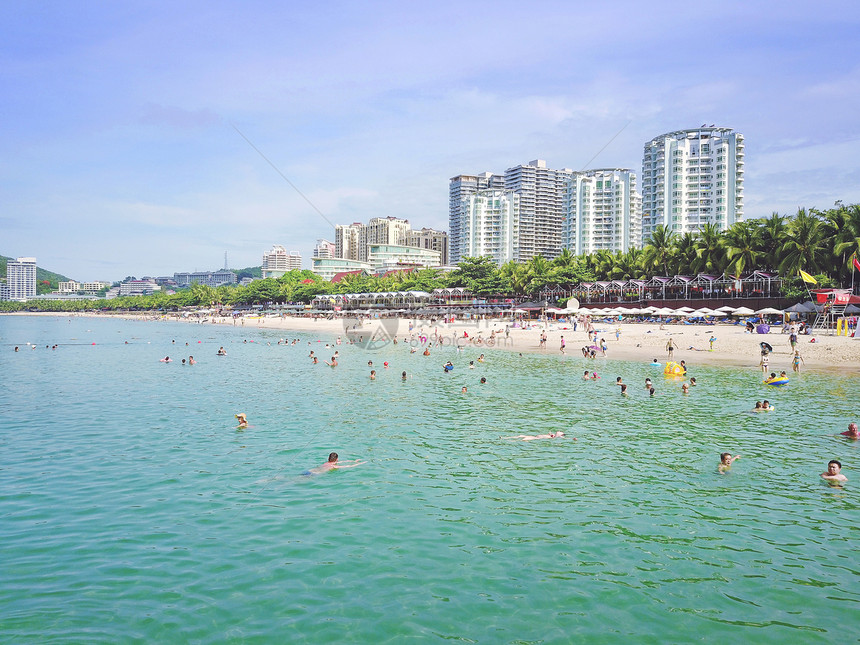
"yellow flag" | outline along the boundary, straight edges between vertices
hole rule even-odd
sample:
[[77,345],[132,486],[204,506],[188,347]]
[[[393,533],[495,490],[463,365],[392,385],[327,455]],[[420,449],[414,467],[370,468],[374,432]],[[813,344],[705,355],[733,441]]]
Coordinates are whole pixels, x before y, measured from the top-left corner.
[[807,273],[801,270],[799,272],[800,276],[804,281],[804,282],[812,284],[817,284],[817,282],[814,277]]

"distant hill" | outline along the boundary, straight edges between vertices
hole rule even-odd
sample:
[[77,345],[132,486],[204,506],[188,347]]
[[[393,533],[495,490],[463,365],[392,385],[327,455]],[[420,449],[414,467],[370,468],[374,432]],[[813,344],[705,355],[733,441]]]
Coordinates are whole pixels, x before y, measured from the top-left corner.
[[[37,282],[37,294],[47,293],[57,290],[59,281],[69,281],[71,279],[63,275],[55,273],[39,267],[37,262],[36,278]],[[17,259],[0,255],[0,278],[6,278],[7,261]]]
[[260,266],[255,267],[249,267],[241,269],[229,269],[237,275],[238,280],[241,280],[246,277],[257,278],[262,278],[262,271]]

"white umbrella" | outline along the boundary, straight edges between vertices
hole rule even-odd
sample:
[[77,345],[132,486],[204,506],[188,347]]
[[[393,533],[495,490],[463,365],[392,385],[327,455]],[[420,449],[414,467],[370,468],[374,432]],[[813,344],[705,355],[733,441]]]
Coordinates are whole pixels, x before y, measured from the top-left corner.
[[743,316],[751,315],[755,313],[754,311],[750,309],[745,307],[742,307],[737,309],[733,312],[735,316],[736,315]]
[[728,313],[735,311],[735,308],[727,305],[719,308],[715,311],[720,311]]
[[700,315],[710,316],[714,315],[715,311],[709,308],[705,307],[704,308],[698,309],[696,313],[700,313]]
[[654,306],[650,306],[645,308],[641,311],[644,313],[656,313],[658,310],[658,308]]
[[757,311],[755,313],[760,315],[762,314],[766,314],[781,315],[783,312],[780,310],[770,307],[764,308]]
[[717,317],[726,317],[724,316],[730,315],[724,311],[719,310],[715,310],[711,315]]
[[678,312],[691,312],[695,311],[694,309],[690,307],[685,306],[677,309]]
[[667,308],[662,308],[658,309],[653,313],[655,313],[661,316],[669,316],[676,315],[676,312],[674,310]]

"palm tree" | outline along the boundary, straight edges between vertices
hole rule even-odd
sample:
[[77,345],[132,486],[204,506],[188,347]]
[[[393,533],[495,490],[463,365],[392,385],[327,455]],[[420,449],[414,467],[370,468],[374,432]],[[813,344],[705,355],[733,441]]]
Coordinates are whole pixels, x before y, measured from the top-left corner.
[[721,232],[715,224],[707,222],[700,230],[696,238],[696,259],[691,267],[691,273],[698,273],[703,272],[720,275],[724,272],[726,262],[724,244]]
[[825,231],[822,221],[813,213],[807,213],[806,209],[801,208],[788,224],[786,239],[779,251],[781,259],[779,268],[785,275],[796,276],[801,269],[809,273],[819,273],[825,264],[827,249]]
[[756,237],[757,232],[754,223],[747,221],[742,221],[736,223],[724,233],[724,239],[728,264],[725,270],[739,277],[745,272],[749,272],[757,268],[761,252],[758,248]]
[[645,264],[655,271],[662,270],[662,275],[669,276],[669,267],[673,252],[673,242],[676,234],[670,229],[663,225],[658,225],[653,231],[643,251],[645,255]]
[[561,252],[552,262],[553,265],[559,267],[569,267],[573,265],[576,260],[576,256],[571,252],[569,248],[564,248]]
[[614,265],[611,271],[611,278],[614,280],[627,280],[641,278],[643,275],[643,270],[641,264],[643,257],[643,253],[640,249],[632,248],[625,252],[618,252],[614,258]]
[[762,222],[760,230],[760,244],[758,249],[762,254],[766,267],[771,270],[776,270],[779,266],[781,262],[781,249],[785,242],[788,228],[786,222],[786,218],[775,212]]
[[839,282],[844,285],[848,281],[854,270],[853,263],[854,258],[860,257],[860,205],[843,206],[841,203],[837,203],[837,208],[829,210],[824,214],[829,241],[832,247],[835,263],[837,267]]
[[682,275],[689,275],[695,272],[693,267],[697,260],[697,255],[696,236],[690,232],[686,232],[679,236],[675,236],[673,245],[671,270],[673,274]]

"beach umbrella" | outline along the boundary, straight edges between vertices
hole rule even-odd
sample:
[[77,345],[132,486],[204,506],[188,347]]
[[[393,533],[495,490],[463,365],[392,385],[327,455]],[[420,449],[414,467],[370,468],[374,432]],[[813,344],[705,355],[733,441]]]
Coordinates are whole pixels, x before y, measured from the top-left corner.
[[781,315],[783,312],[780,310],[770,307],[764,308],[757,311],[754,313],[761,315]]
[[715,317],[724,317],[728,315],[730,315],[724,311],[716,310],[709,314]]
[[677,309],[678,312],[691,312],[695,311],[694,309],[690,307],[685,306]]
[[753,315],[755,313],[754,311],[750,309],[745,307],[740,307],[742,308],[739,308],[734,311],[734,315],[745,316],[749,315]]
[[674,310],[667,308],[662,308],[658,309],[653,313],[655,313],[661,316],[669,316],[676,315],[676,312]]
[[735,308],[731,306],[726,305],[717,309],[716,311],[720,311],[728,313],[735,311]]
[[698,312],[702,312],[702,315],[711,316],[715,314],[715,310],[710,309],[710,308],[705,307],[698,310],[696,311]]

